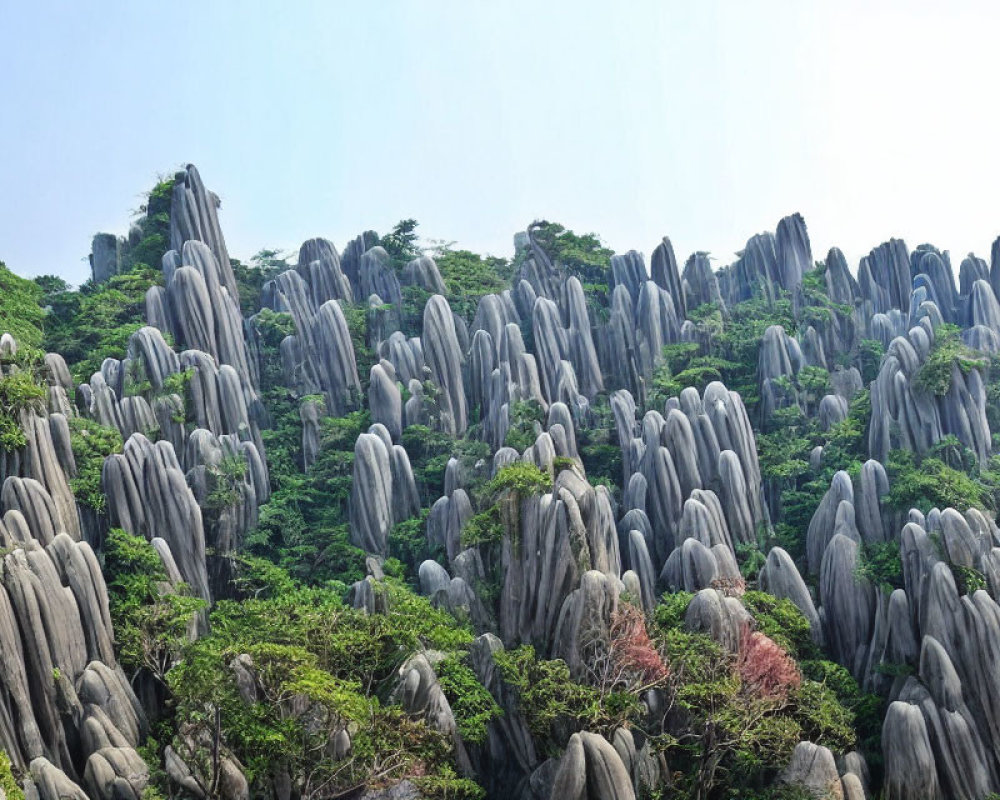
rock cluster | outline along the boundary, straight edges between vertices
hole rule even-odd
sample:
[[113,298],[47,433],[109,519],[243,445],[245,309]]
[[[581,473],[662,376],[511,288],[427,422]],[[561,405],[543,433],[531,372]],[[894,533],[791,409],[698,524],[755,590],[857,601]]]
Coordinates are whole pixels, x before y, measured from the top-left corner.
[[[546,760],[497,661],[504,649],[531,644],[540,658],[562,659],[575,680],[587,681],[626,601],[652,613],[662,591],[692,592],[683,623],[736,655],[752,619],[739,598],[746,587],[737,554],[752,550],[782,512],[780,482],[762,477],[753,422],[770,429],[800,412],[827,432],[847,420],[875,365],[862,363],[859,352],[884,352],[871,385],[867,460],[855,475],[836,471],[807,528],[802,565],[777,546],[762,559],[758,587],[795,605],[809,623],[813,640],[869,690],[890,700],[882,731],[886,798],[981,798],[1000,789],[1000,528],[978,509],[902,513],[889,505],[888,454],[899,448],[923,456],[952,435],[984,466],[992,451],[984,371],[973,356],[957,360],[941,375],[940,348],[958,346],[944,323],[960,326],[962,344],[986,354],[1000,353],[1000,239],[989,264],[971,254],[961,262],[956,286],[949,253],[892,239],[863,257],[856,279],[836,247],[817,268],[804,220],[796,213],[750,239],[731,265],[716,271],[707,253],[693,253],[681,269],[668,237],[657,244],[648,263],[637,250],[611,256],[604,287],[547,253],[541,222],[517,237],[517,273],[510,289],[481,297],[471,322],[454,312],[438,265],[425,255],[400,266],[370,230],[338,249],[324,237],[302,243],[295,266],[271,278],[262,291],[262,314],[244,321],[236,278],[218,219],[219,201],[190,164],[174,181],[162,283],[145,294],[146,325],[131,336],[124,359],[111,358],[77,388],[57,353],[44,359],[45,401],[20,416],[27,446],[0,456],[0,746],[25,778],[30,798],[140,798],[150,776],[137,751],[147,733],[142,707],[115,661],[106,587],[94,549],[112,524],[151,540],[172,586],[183,583],[209,604],[229,587],[233,563],[270,492],[263,429],[270,423],[260,398],[264,322],[278,320],[295,330],[280,343],[280,373],[289,395],[300,400],[302,465],[308,470],[320,456],[321,420],[366,408],[372,424],[355,442],[349,514],[351,542],[367,554],[367,577],[350,587],[347,602],[369,614],[392,613],[380,583],[393,527],[421,513],[416,478],[403,442],[414,424],[489,444],[492,455],[476,464],[477,476],[523,461],[552,479],[545,491],[500,490],[488,499],[500,531],[487,543],[469,542],[469,522],[483,507],[483,491],[454,456],[425,521],[429,558],[416,571],[421,593],[476,629],[467,662],[504,713],[488,722],[485,742],[465,743],[437,672],[441,653],[402,653],[391,700],[451,741],[460,775],[484,779],[491,796],[634,800],[668,779],[669,767],[637,730],[559,731],[563,753]],[[650,389],[673,353],[709,343],[716,320],[737,320],[747,300],[780,315],[764,333],[755,364],[760,418],[752,420],[740,395],[717,380],[656,402]],[[778,781],[817,795],[859,800],[873,793],[864,759],[800,741]],[[79,509],[69,483],[77,476],[69,423],[78,414],[121,432],[125,447],[102,464],[106,513]],[[180,736],[166,752],[165,772],[181,791],[206,797],[196,752],[213,743]],[[107,280],[129,264],[132,240],[98,234],[90,257],[95,281]],[[620,491],[590,481],[588,447],[599,432],[621,453]],[[901,586],[880,587],[868,564],[872,550],[899,546]],[[251,789],[235,756],[221,753],[219,793],[229,800],[248,798]],[[244,652],[229,665],[245,703],[257,702],[262,689],[253,659]],[[327,743],[331,759],[347,757],[356,731],[341,725]],[[17,343],[7,334],[0,341],[5,371],[14,370]],[[419,796],[413,783],[404,782],[375,796]],[[830,455],[817,446],[808,466],[819,474]],[[274,778],[275,796],[294,794],[285,773]],[[649,691],[641,700],[651,717],[663,698]],[[295,710],[322,725],[325,711],[311,706]],[[194,637],[207,629],[206,614],[191,622]],[[361,351],[374,355],[358,374]],[[412,299],[429,298],[414,315]]]
[[404,447],[393,444],[389,432],[383,425],[376,423],[367,432],[360,435],[355,443],[352,490],[350,503],[351,539],[356,545],[369,553],[383,555],[387,553],[388,535],[394,525],[415,515],[419,509],[419,500],[409,459]]
[[0,536],[7,551],[0,568],[0,678],[5,700],[0,706],[0,746],[18,770],[28,773],[28,791],[45,800],[67,797],[140,798],[148,780],[148,770],[136,750],[145,736],[147,724],[141,706],[115,659],[107,591],[98,560],[87,542],[75,541],[54,519],[55,504],[43,486],[34,480],[8,477],[3,486],[4,521]]
[[[628,540],[626,563],[638,576],[655,575],[669,588],[695,591],[719,583],[740,582],[734,546],[755,542],[758,526],[769,524],[753,432],[742,399],[719,382],[709,383],[701,395],[690,387],[668,402],[663,414],[649,410],[638,425],[635,420],[635,402],[625,389],[611,395],[622,453],[625,492],[618,530]],[[648,585],[643,590],[648,597],[656,596]]]

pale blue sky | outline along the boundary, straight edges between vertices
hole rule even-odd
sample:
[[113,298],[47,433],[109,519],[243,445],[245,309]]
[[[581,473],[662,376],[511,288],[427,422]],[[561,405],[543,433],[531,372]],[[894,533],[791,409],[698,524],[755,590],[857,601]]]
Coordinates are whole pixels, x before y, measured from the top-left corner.
[[704,248],[725,264],[746,239],[794,210],[805,214],[817,258],[837,243],[852,261],[892,234],[950,249],[956,263],[971,249],[984,256],[1000,228],[1000,64],[995,50],[1000,4],[989,2],[622,2],[191,2],[0,2],[0,153],[0,258],[19,274],[57,273],[76,284],[89,275],[84,258],[94,231],[126,232],[130,213],[160,174],[191,160],[223,200],[222,225],[233,254],[245,259],[264,246],[293,249],[311,235],[329,236],[339,247],[365,227],[384,231],[400,218],[415,216],[425,237],[453,240],[470,249],[508,255],[512,234],[536,218],[555,219],[579,231],[597,231],[613,249],[651,251],[662,234],[671,235],[680,258]]

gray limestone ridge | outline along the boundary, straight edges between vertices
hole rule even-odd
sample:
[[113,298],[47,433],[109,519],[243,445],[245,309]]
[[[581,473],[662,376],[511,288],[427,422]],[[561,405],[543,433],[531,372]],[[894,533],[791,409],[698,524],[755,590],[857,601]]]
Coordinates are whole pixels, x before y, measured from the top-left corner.
[[[635,800],[671,780],[670,767],[638,729],[564,731],[561,753],[544,753],[497,661],[505,650],[531,644],[540,657],[563,659],[574,679],[585,680],[595,644],[608,641],[615,612],[628,601],[652,613],[664,592],[691,592],[683,623],[735,654],[751,617],[739,598],[747,556],[770,531],[780,509],[779,489],[761,468],[756,429],[796,407],[828,431],[848,418],[852,400],[868,388],[873,406],[863,466],[835,473],[810,519],[800,562],[779,546],[762,553],[757,587],[794,604],[807,620],[814,643],[888,704],[882,728],[883,786],[875,786],[863,756],[801,741],[776,780],[824,797],[980,800],[1000,787],[1000,527],[979,508],[900,511],[889,503],[891,450],[927,454],[944,436],[953,436],[983,464],[994,449],[984,376],[979,366],[954,367],[946,392],[929,393],[918,380],[945,322],[958,326],[964,344],[985,354],[1000,353],[1000,241],[990,263],[970,255],[955,273],[948,253],[894,239],[870,251],[854,276],[837,248],[827,254],[818,291],[806,222],[796,213],[750,239],[732,264],[716,270],[706,253],[694,253],[680,265],[668,237],[657,243],[648,265],[636,250],[610,258],[604,307],[596,311],[585,284],[547,251],[539,222],[517,237],[517,270],[508,289],[481,297],[474,313],[463,318],[433,257],[421,256],[400,267],[369,230],[339,249],[324,237],[302,243],[296,265],[264,283],[260,307],[287,315],[291,332],[280,343],[280,382],[297,406],[306,469],[321,455],[322,418],[366,409],[371,422],[354,443],[348,516],[351,542],[367,554],[367,576],[350,587],[347,600],[370,615],[393,613],[379,588],[394,526],[426,513],[427,558],[416,570],[421,594],[475,628],[468,664],[504,713],[488,722],[485,742],[465,742],[438,675],[441,653],[405,652],[386,697],[450,741],[458,774],[479,779],[491,797]],[[229,594],[233,565],[270,495],[260,336],[254,316],[244,316],[236,277],[219,221],[219,200],[190,165],[173,182],[162,284],[145,294],[145,324],[132,334],[122,359],[110,358],[77,387],[61,355],[45,356],[45,401],[20,417],[26,445],[0,457],[0,741],[32,798],[139,799],[150,778],[139,750],[148,735],[146,714],[156,697],[127,681],[118,663],[99,551],[108,527],[119,527],[151,541],[169,579],[210,603]],[[798,329],[771,326],[755,356],[757,402],[712,379],[655,402],[650,389],[667,345],[702,345],[710,335],[694,311],[710,302],[725,320],[747,299],[775,303],[789,297]],[[502,495],[499,541],[491,552],[462,539],[481,499],[460,458],[446,462],[441,497],[421,498],[405,432],[417,425],[490,446],[474,470],[490,477],[514,463],[532,463],[552,480],[545,492]],[[77,415],[121,431],[124,448],[103,462],[104,514],[87,513],[70,488],[77,474],[68,422]],[[861,554],[874,545],[899,550],[903,585],[888,592],[863,576]],[[90,260],[95,283],[121,272],[137,239],[97,235]],[[204,797],[201,764],[168,748],[164,768],[180,796]],[[584,443],[596,432],[605,433],[622,471],[600,483],[585,463]],[[220,798],[248,799],[251,787],[235,759],[222,754]],[[241,653],[229,664],[245,702],[263,691],[254,659]],[[867,387],[855,355],[862,340],[878,341],[885,353]],[[538,408],[534,429],[518,449],[507,445],[518,406]],[[360,372],[347,309],[365,316],[364,348],[374,356]],[[671,711],[658,689],[641,698],[647,718],[663,724]],[[345,724],[327,744],[333,761],[349,754],[356,731]],[[0,340],[0,369],[16,371],[17,342],[7,333]],[[426,298],[414,323],[402,324],[405,300],[416,289]],[[816,290],[830,301],[822,314],[800,314]],[[812,393],[805,380],[816,368],[829,374],[828,388]],[[965,569],[984,577],[973,592],[955,582]],[[189,624],[192,638],[207,631],[207,614]],[[401,798],[422,796],[406,781],[393,789]],[[818,446],[811,456],[816,472],[829,456]]]

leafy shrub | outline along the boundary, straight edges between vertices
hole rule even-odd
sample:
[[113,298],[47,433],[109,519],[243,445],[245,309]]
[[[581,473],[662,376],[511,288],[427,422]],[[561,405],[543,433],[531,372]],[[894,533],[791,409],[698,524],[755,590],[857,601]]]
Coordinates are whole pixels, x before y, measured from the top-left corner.
[[513,273],[509,262],[505,259],[492,256],[484,256],[465,250],[454,250],[446,249],[438,254],[435,259],[438,268],[448,290],[449,303],[453,311],[470,323],[477,309],[480,298],[486,294],[501,293],[509,286],[509,280]]
[[987,588],[987,580],[985,575],[980,571],[974,568],[967,567],[957,564],[949,563],[959,594],[973,594],[978,590]]
[[465,548],[481,545],[490,545],[499,544],[502,540],[505,528],[502,520],[499,505],[495,504],[489,506],[483,511],[471,517],[464,526],[461,533],[461,546]]
[[458,654],[453,654],[435,664],[435,671],[440,685],[448,700],[456,719],[458,730],[464,741],[474,744],[481,744],[486,740],[488,723],[493,719],[502,715],[502,711],[490,693],[479,681],[473,671]]
[[11,761],[5,752],[0,751],[0,796],[5,796],[7,800],[24,800],[24,795],[20,785],[14,775],[12,769]]
[[858,564],[854,573],[860,578],[866,579],[876,586],[888,593],[897,588],[903,588],[903,576],[901,559],[898,542],[893,541],[879,543],[873,542],[864,544],[860,550]]
[[869,385],[877,376],[884,353],[884,347],[880,341],[871,339],[862,339],[858,347],[859,370],[864,384]]
[[817,649],[811,638],[809,623],[798,608],[789,599],[779,599],[762,591],[747,591],[742,598],[742,602],[754,619],[756,629],[775,641],[780,647],[796,658],[811,657],[817,654]]
[[957,366],[964,374],[973,369],[981,369],[988,365],[987,359],[977,352],[962,344],[959,327],[945,323],[935,329],[935,339],[928,356],[918,371],[914,381],[914,386],[922,391],[941,396],[947,393],[951,386],[953,370]]
[[0,334],[10,332],[20,347],[38,348],[42,341],[42,326],[45,315],[40,305],[43,299],[42,290],[37,284],[14,274],[0,260],[0,296],[4,300],[0,304]]
[[776,699],[785,699],[789,692],[798,689],[803,681],[794,661],[783,648],[768,636],[758,631],[751,630],[749,626],[745,626],[742,633],[737,661],[737,667],[742,684],[761,697]]
[[549,257],[553,264],[563,267],[571,274],[579,278],[582,284],[595,286],[602,283],[606,292],[612,250],[603,246],[598,236],[593,233],[577,234],[557,223],[543,222],[535,224],[534,235],[537,242]]
[[111,529],[104,545],[104,566],[107,582],[111,617],[114,628],[119,661],[124,668],[137,672],[145,669],[162,683],[188,643],[191,621],[205,606],[204,600],[186,594],[186,587],[180,586],[173,592],[167,583],[167,575],[158,554],[144,538],[132,535],[120,529]]
[[506,491],[513,492],[522,497],[545,492],[552,489],[552,477],[530,462],[515,462],[500,469],[492,480],[487,483],[486,490],[489,494],[494,495]]
[[679,628],[682,624],[686,613],[694,594],[689,592],[665,593],[654,611],[654,621],[662,636],[668,630]]
[[509,410],[509,425],[504,444],[521,452],[533,445],[544,424],[544,411],[535,399],[515,401]]
[[426,538],[426,522],[429,510],[423,508],[417,517],[396,523],[390,532],[388,538],[388,544],[389,552],[403,564],[406,572],[410,578],[415,580],[420,563],[435,554],[430,554]]
[[930,457],[919,460],[915,454],[907,450],[891,450],[886,465],[890,483],[888,502],[891,507],[904,511],[914,507],[925,513],[933,507],[944,508],[949,506],[964,512],[971,507],[985,508],[985,494],[983,485],[978,483],[968,475],[951,468],[939,459]]
[[494,658],[503,680],[512,687],[516,694],[516,708],[525,720],[531,731],[539,739],[543,753],[556,754],[561,750],[572,733],[582,729],[592,721],[599,704],[597,689],[573,681],[566,663],[561,660],[544,660],[537,658],[534,648],[528,644],[512,649],[495,653]]
[[0,373],[0,449],[7,451],[16,450],[27,445],[27,438],[21,426],[22,413],[33,410],[40,411],[44,409],[45,388],[39,381],[32,369],[22,369],[12,365],[5,373]]
[[121,433],[115,428],[107,427],[87,418],[78,416],[69,418],[71,443],[77,474],[70,482],[70,486],[78,502],[97,511],[104,511],[106,504],[106,498],[102,489],[101,479],[104,461],[107,456],[122,452],[123,443]]

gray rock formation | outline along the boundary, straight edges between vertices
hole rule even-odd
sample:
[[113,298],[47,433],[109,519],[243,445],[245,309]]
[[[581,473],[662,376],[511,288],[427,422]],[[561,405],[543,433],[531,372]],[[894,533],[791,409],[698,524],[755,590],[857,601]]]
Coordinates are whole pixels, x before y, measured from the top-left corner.
[[311,303],[314,308],[318,308],[329,300],[345,300],[349,302],[355,298],[350,281],[342,272],[340,258],[333,243],[324,238],[314,238],[303,243],[300,248],[297,261],[296,270],[308,286]]
[[452,710],[444,693],[441,688],[427,653],[419,652],[409,658],[400,668],[398,681],[392,697],[410,716],[424,721],[433,729],[451,738],[456,750],[456,757],[460,771],[464,774],[469,774],[471,767]]
[[629,773],[619,754],[613,745],[600,735],[588,732],[573,733],[560,761],[550,796],[554,800],[634,800],[636,796]]
[[174,185],[170,216],[170,248],[179,254],[187,242],[194,240],[206,244],[214,257],[220,281],[232,299],[238,302],[239,294],[225,242],[218,220],[217,209],[222,205],[217,195],[205,188],[196,166],[189,164]]
[[372,554],[383,555],[387,554],[388,534],[394,525],[413,516],[419,508],[419,501],[408,456],[401,446],[393,445],[388,430],[380,424],[374,424],[367,433],[360,434],[356,442],[352,489],[350,503],[351,539],[355,545]]
[[103,283],[121,271],[121,253],[122,243],[116,235],[108,233],[98,233],[93,237],[91,251],[89,258],[93,283]]
[[743,628],[750,623],[751,617],[738,598],[728,597],[716,589],[706,588],[699,591],[691,601],[685,614],[685,627],[692,632],[705,633],[709,635],[719,644],[731,652],[737,652]]
[[184,580],[195,594],[211,602],[205,555],[205,535],[201,511],[172,446],[164,441],[153,443],[141,434],[133,434],[125,444],[123,453],[110,455],[105,461],[102,473],[102,487],[108,499],[108,513],[112,524],[148,539],[158,538],[166,542]]
[[669,293],[672,299],[679,319],[684,319],[687,315],[686,297],[683,288],[677,262],[672,245],[668,237],[664,237],[659,245],[654,249],[651,260],[651,277],[654,282]]
[[779,778],[779,782],[803,789],[811,796],[833,800],[842,800],[844,796],[841,780],[833,754],[828,748],[804,740],[796,745],[789,763]]
[[447,289],[436,264],[430,256],[422,256],[409,262],[404,269],[402,275],[402,284],[406,286],[417,286],[433,294],[447,295]]
[[983,461],[990,449],[990,432],[985,413],[985,390],[982,377],[976,368],[965,373],[954,365],[950,385],[945,395],[936,396],[920,386],[917,377],[935,333],[929,324],[915,326],[907,336],[893,339],[880,368],[878,377],[872,386],[872,422],[869,433],[869,449],[871,457],[884,462],[890,449],[908,449],[920,454],[926,453],[942,436],[954,435]]
[[281,345],[283,368],[289,386],[302,395],[324,393],[330,414],[339,415],[356,407],[360,400],[361,391],[352,339],[339,302],[331,298],[318,305],[314,302],[322,296],[322,292],[311,288],[296,270],[288,270],[264,286],[262,301],[265,306],[292,315],[297,333],[286,338]]
[[802,613],[810,625],[811,637],[817,644],[822,645],[824,641],[822,624],[811,595],[794,562],[786,551],[779,547],[775,547],[769,552],[764,566],[759,573],[758,580],[761,589],[779,598],[790,600]]
[[44,546],[22,513],[9,509],[3,517],[9,526],[13,514],[23,527],[17,543],[9,543],[0,571],[0,686],[4,687],[4,701],[0,706],[0,749],[7,753],[16,769],[27,773],[27,794],[42,798],[87,797],[79,784],[86,786],[92,798],[140,797],[149,777],[135,749],[146,735],[146,722],[139,703],[115,660],[107,591],[98,560],[87,543],[73,540],[66,532],[59,532]]
[[446,299],[441,295],[435,295],[429,299],[424,309],[422,343],[423,353],[433,380],[440,390],[436,405],[439,424],[442,430],[455,435],[463,435],[468,424],[467,407],[462,373],[463,359],[456,332],[454,317]]
[[861,295],[870,305],[873,312],[886,312],[892,309],[898,309],[905,313],[909,312],[912,287],[909,259],[905,243],[900,240],[893,239],[872,250],[869,256],[862,258],[858,273],[858,282]]

